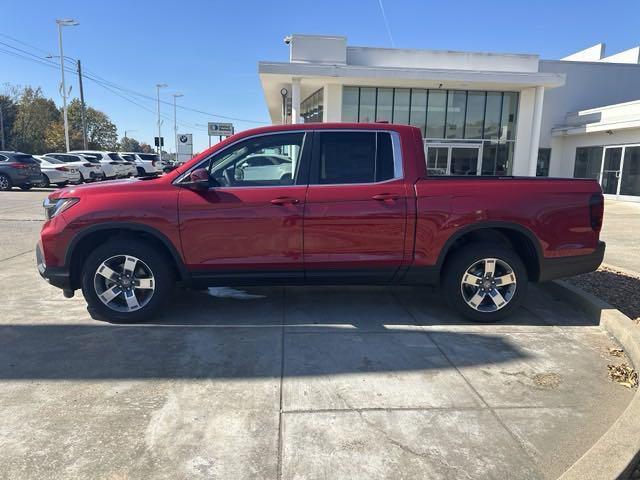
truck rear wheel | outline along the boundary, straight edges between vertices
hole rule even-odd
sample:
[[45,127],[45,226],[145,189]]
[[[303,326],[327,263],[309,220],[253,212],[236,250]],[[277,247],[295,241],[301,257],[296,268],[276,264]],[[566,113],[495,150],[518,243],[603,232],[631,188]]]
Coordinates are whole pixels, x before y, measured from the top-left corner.
[[449,305],[465,317],[477,322],[494,322],[511,314],[525,299],[528,281],[527,272],[523,262],[515,252],[506,247],[485,244],[473,243],[460,248],[445,265],[442,286],[444,295]]
[[138,241],[126,238],[119,241],[110,241],[96,248],[85,261],[82,272],[82,292],[90,308],[99,317],[118,323],[132,323],[147,319],[156,313],[172,289],[173,277],[168,261],[162,253],[153,248]]

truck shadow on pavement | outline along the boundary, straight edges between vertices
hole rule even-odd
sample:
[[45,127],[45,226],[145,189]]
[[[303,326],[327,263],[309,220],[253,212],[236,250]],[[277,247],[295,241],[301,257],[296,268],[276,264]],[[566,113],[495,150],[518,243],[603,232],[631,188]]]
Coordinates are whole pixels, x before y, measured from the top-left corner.
[[[546,297],[547,293],[534,290],[529,305],[502,323],[490,325],[469,324],[446,308],[436,295],[416,290],[362,287],[274,287],[246,289],[245,293],[212,296],[204,292],[178,292],[161,315],[153,324],[118,325],[82,319],[80,323],[9,325],[0,326],[0,379],[24,380],[29,379],[60,380],[64,379],[251,378],[277,377],[281,375],[299,377],[372,372],[428,371],[525,361],[529,355],[506,334],[510,331],[548,331],[558,324],[589,324],[586,319],[561,302]],[[544,317],[546,309],[554,309],[555,320]]]

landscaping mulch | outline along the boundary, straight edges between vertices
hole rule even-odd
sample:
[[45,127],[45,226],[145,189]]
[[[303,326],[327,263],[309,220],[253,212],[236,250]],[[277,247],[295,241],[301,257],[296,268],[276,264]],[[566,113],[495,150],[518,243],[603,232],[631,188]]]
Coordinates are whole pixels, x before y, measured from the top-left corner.
[[640,275],[635,275],[629,272],[622,272],[610,267],[602,266],[597,271],[573,277],[567,280],[571,283],[612,305],[624,314],[635,321],[640,324]]

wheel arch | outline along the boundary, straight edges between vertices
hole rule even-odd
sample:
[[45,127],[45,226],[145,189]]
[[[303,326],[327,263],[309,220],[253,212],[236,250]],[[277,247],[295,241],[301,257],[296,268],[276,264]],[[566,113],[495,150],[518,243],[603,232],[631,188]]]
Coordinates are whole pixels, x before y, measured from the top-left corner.
[[483,222],[462,228],[448,239],[440,253],[437,265],[438,271],[441,275],[448,260],[456,250],[470,243],[488,243],[507,246],[512,249],[519,255],[527,270],[527,275],[531,281],[536,281],[540,278],[541,262],[543,255],[539,240],[531,230],[519,224],[507,222]]
[[68,269],[72,288],[80,288],[80,276],[82,266],[90,251],[116,237],[129,236],[149,242],[164,254],[174,270],[177,279],[181,281],[188,281],[190,277],[182,259],[178,251],[171,241],[161,232],[151,226],[130,222],[110,222],[86,228],[76,234],[71,241],[65,253],[65,265]]

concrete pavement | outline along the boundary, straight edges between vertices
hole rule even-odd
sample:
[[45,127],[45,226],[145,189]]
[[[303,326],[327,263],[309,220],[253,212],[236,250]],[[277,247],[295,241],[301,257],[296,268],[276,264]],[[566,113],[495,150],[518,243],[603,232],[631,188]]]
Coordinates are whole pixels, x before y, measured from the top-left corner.
[[640,275],[640,203],[605,200],[605,211],[603,227],[601,238],[608,243],[604,261],[609,265],[631,271]]
[[595,443],[626,407],[634,392],[608,381],[606,367],[613,342],[598,326],[561,299],[533,287],[525,309],[497,325],[472,325],[451,313],[434,293],[422,289],[343,287],[250,288],[244,297],[231,290],[216,291],[217,297],[198,292],[175,292],[163,314],[151,324],[124,326],[91,320],[81,295],[69,300],[38,277],[31,249],[38,236],[41,192],[1,193],[10,209],[0,211],[0,283],[5,286],[0,294],[0,456],[0,478],[283,478],[287,479],[342,478],[556,478]]

